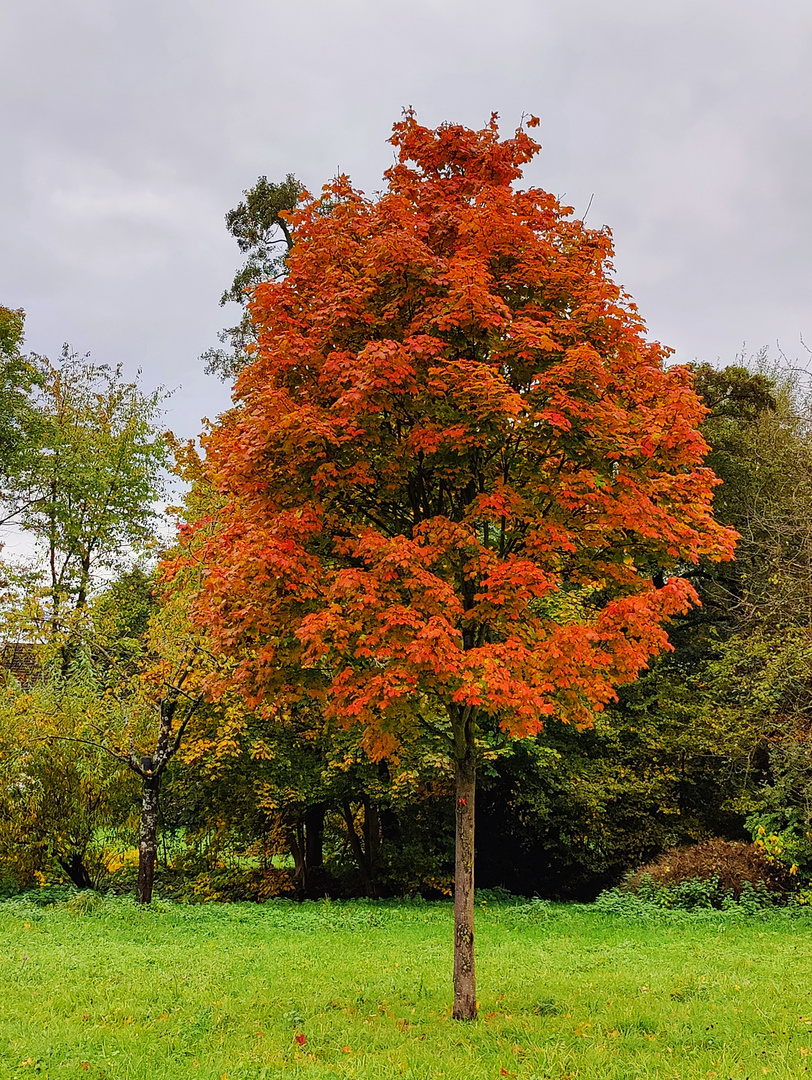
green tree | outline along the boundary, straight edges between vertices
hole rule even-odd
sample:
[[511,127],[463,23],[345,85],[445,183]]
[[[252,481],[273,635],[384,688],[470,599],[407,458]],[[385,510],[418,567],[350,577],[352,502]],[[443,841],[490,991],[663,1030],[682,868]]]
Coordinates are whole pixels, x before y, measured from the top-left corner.
[[[68,679],[79,656],[90,656],[99,697],[80,732],[68,718],[60,731],[58,709],[48,738],[65,761],[95,754],[115,777],[123,766],[140,778],[142,788],[139,898],[151,898],[156,842],[158,793],[162,775],[177,749],[188,719],[183,684],[188,677],[190,640],[178,643],[156,627],[145,637],[146,618],[154,604],[143,572],[135,570],[113,584],[106,603],[91,611],[92,602],[112,576],[138,557],[155,553],[159,519],[156,503],[163,490],[171,440],[158,427],[164,391],[144,392],[138,380],[128,381],[121,371],[74,354],[66,346],[58,362],[37,358],[37,379],[32,405],[36,421],[36,450],[16,470],[12,508],[20,525],[36,538],[40,588],[28,589],[24,611],[11,620],[19,634],[37,635],[47,651],[59,653],[62,677]],[[130,592],[137,601],[128,612],[125,602]],[[17,594],[27,582],[18,574]]]
[[238,694],[228,693],[205,709],[180,754],[183,764],[174,787],[188,828],[185,833],[201,866],[209,870],[232,852],[259,856],[264,873],[257,882],[258,889],[280,886],[272,857],[289,855],[293,863],[292,883],[300,896],[317,897],[327,892],[370,895],[403,894],[449,887],[453,858],[448,862],[448,844],[443,845],[444,863],[434,853],[430,827],[421,824],[428,811],[436,827],[438,816],[451,821],[453,779],[442,744],[409,743],[396,762],[371,762],[362,745],[362,733],[327,720],[319,703],[299,698],[269,709],[247,709]]
[[95,888],[105,879],[106,847],[115,839],[121,840],[126,834],[136,792],[123,763],[116,763],[98,740],[98,732],[109,727],[109,708],[86,652],[78,649],[66,674],[59,663],[47,665],[42,678],[27,688],[9,682],[0,695],[0,865],[23,887],[64,875],[78,888]]
[[15,507],[14,492],[17,474],[36,450],[38,418],[32,404],[32,395],[41,375],[35,363],[21,352],[24,339],[24,312],[0,306],[0,503],[4,504],[3,517],[7,520],[13,518]]
[[[793,771],[808,744],[808,677],[803,674],[809,653],[812,586],[812,416],[803,383],[787,369],[769,365],[761,355],[748,366],[736,365],[719,370],[703,364],[695,369],[696,386],[710,412],[701,428],[712,449],[707,460],[723,483],[714,492],[714,515],[740,532],[735,563],[713,563],[705,559],[683,571],[699,592],[703,605],[675,618],[668,632],[675,650],[657,658],[635,684],[623,688],[592,731],[579,734],[549,726],[539,742],[559,755],[542,770],[517,754],[500,770],[494,796],[504,800],[504,827],[489,843],[494,871],[524,843],[529,857],[552,866],[551,882],[560,894],[587,894],[666,849],[718,835],[743,839],[746,820],[762,808],[771,815],[769,829],[778,828],[780,805],[799,836],[807,828],[803,774]],[[540,888],[530,872],[530,888]]]
[[17,472],[14,510],[18,523],[36,539],[44,576],[43,604],[37,621],[51,632],[60,632],[72,612],[84,610],[91,592],[109,574],[137,556],[153,549],[158,518],[155,505],[162,492],[168,456],[167,440],[158,427],[163,391],[144,392],[138,382],[125,380],[120,366],[115,368],[93,362],[70,351],[66,346],[57,364],[41,359],[34,403],[37,427],[37,453],[29,456]]
[[247,348],[254,339],[253,327],[246,310],[251,290],[258,282],[278,279],[285,274],[286,258],[295,243],[292,229],[286,215],[295,208],[305,189],[291,173],[280,183],[269,182],[265,176],[260,176],[254,186],[244,191],[242,201],[225,215],[226,227],[237,242],[240,252],[246,256],[243,266],[237,271],[230,287],[222,293],[220,305],[235,302],[243,306],[242,318],[236,326],[221,331],[218,336],[224,348],[211,348],[202,355],[208,372],[230,380],[249,360]]

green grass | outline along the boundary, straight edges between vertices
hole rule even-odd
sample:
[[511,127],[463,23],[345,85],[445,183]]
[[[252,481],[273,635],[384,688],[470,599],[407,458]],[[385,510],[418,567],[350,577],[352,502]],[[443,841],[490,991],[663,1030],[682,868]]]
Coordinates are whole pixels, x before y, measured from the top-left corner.
[[450,905],[334,903],[210,906],[162,905],[144,912],[125,901],[107,901],[85,912],[80,898],[66,907],[39,908],[14,900],[0,905],[0,1077],[129,1080],[272,1080],[279,1077],[439,1080],[603,1078],[793,1078],[805,1076],[812,1058],[812,918],[775,913],[759,917],[723,912],[630,919],[583,906],[489,905],[479,908],[477,929],[480,1021],[464,1025],[450,1020],[451,914]]

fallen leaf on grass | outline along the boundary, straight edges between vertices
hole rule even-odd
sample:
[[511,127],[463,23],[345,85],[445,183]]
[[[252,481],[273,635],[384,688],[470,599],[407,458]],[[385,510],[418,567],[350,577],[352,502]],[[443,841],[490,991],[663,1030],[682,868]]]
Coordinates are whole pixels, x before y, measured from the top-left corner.
[[300,1046],[305,1045],[306,1041],[306,1034],[298,1034],[294,1036],[294,1041]]

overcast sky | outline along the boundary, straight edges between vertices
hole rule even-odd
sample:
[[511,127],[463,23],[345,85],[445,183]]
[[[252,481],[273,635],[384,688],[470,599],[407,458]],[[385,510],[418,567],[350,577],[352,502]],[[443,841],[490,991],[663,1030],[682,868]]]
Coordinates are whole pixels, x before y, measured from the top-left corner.
[[635,297],[654,337],[677,349],[677,359],[732,362],[740,351],[779,344],[790,357],[803,357],[800,335],[812,344],[812,4],[805,0],[347,0],[18,0],[1,9],[0,304],[26,308],[28,347],[55,356],[64,341],[99,360],[143,369],[144,385],[177,387],[167,420],[180,435],[197,435],[203,414],[212,417],[229,402],[223,384],[204,374],[197,357],[234,318],[217,303],[241,259],[222,218],[261,173],[275,180],[292,171],[313,191],[340,170],[372,193],[393,156],[386,139],[403,106],[414,105],[420,121],[433,126],[447,119],[478,127],[496,110],[509,134],[525,112],[539,114],[542,149],[526,180],[565,198],[593,226],[608,224],[615,234],[617,277]]

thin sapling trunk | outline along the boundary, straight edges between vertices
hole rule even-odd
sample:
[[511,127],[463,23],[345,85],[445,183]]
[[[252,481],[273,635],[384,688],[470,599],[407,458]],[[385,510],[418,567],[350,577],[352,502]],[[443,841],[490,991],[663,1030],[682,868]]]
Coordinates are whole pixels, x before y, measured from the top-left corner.
[[180,690],[175,686],[168,697],[160,702],[158,734],[154,752],[151,757],[146,756],[139,759],[134,752],[127,760],[127,765],[142,778],[142,801],[139,831],[139,863],[136,890],[136,900],[143,904],[151,904],[158,844],[158,798],[163,775],[170,761],[178,750],[187,725],[200,699],[188,700],[184,716],[177,728],[173,727],[179,703]]
[[455,857],[454,928],[454,990],[453,1019],[476,1020],[477,1012],[474,947],[474,824],[476,771],[474,754],[471,747],[467,747],[464,756],[455,760],[455,816],[456,820]]
[[138,876],[136,888],[136,900],[140,903],[147,904],[151,903],[158,842],[158,800],[160,776],[144,776],[139,835],[139,853]]

